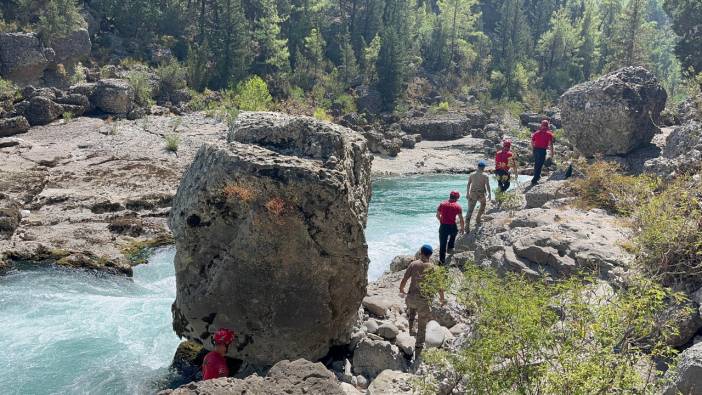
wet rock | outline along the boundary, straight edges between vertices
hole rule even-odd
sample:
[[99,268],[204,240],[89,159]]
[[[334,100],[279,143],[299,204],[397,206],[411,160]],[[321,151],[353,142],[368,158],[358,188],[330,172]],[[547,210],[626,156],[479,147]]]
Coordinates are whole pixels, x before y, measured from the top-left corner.
[[596,80],[577,85],[563,94],[560,99],[560,105],[566,136],[575,148],[588,157],[597,154],[614,155],[624,155],[650,143],[654,135],[660,131],[656,125],[660,123],[660,114],[665,106],[667,94],[654,75],[642,67],[627,67],[606,75]]
[[186,377],[190,377],[190,374],[196,373],[201,368],[203,355],[207,352],[201,344],[189,341],[182,341],[179,345],[173,358],[172,368]]
[[315,394],[344,395],[336,377],[321,364],[299,359],[291,362],[286,360],[277,363],[271,368],[266,377],[261,377],[255,374],[243,380],[231,378],[223,378],[190,383],[173,390],[160,391],[159,395],[220,395],[227,394],[238,395],[251,394],[270,395],[287,394],[292,395]]
[[372,378],[376,376],[385,369],[396,370],[402,370],[406,364],[405,359],[402,355],[397,346],[386,341],[380,340],[363,339],[358,345],[354,352],[353,361],[353,366],[354,372]]
[[43,76],[44,71],[53,60],[54,56],[53,50],[47,49],[42,46],[36,33],[0,33],[0,76],[5,79],[8,79],[20,85],[38,84]]
[[[177,297],[173,307],[174,328],[179,335],[204,342],[217,327],[230,327],[239,333],[235,356],[253,364],[264,365],[289,357],[321,358],[335,342],[348,338],[366,288],[368,260],[364,231],[370,194],[370,156],[363,138],[349,129],[310,118],[270,113],[241,113],[230,132],[228,145],[203,145],[182,181],[174,200],[169,221],[177,246],[176,264]],[[337,167],[325,167],[325,161],[334,155]]]
[[24,116],[18,116],[10,118],[0,119],[0,137],[5,137],[12,136],[17,134],[24,133],[28,131],[30,127],[29,123]]
[[373,380],[368,388],[368,395],[384,395],[389,394],[398,395],[405,394],[410,395],[415,393],[412,381],[414,377],[412,374],[391,370],[384,370]]
[[117,79],[103,79],[98,82],[92,96],[92,100],[95,106],[106,113],[113,114],[126,114],[132,109],[134,100],[134,91],[128,81]]

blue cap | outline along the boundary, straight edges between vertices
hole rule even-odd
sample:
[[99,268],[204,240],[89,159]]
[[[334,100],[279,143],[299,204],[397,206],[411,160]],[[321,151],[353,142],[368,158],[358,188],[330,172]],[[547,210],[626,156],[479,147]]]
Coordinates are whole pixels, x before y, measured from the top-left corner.
[[429,256],[433,254],[433,249],[431,245],[427,244],[426,244],[422,246],[420,250],[422,254],[426,255],[424,256]]
[[484,160],[480,160],[478,163],[478,167],[484,167],[482,168],[486,167],[486,162]]

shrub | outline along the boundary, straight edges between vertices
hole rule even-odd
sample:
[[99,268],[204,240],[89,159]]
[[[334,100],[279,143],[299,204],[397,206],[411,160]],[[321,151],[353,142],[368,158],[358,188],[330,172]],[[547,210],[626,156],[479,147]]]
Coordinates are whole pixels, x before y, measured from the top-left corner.
[[153,104],[152,93],[152,88],[150,84],[148,75],[145,71],[135,69],[130,71],[127,75],[127,79],[134,90],[135,96],[135,102],[140,106],[150,106]]
[[176,91],[187,87],[186,79],[187,75],[187,71],[176,59],[161,65],[155,70],[155,71],[160,80],[160,94],[169,96]]
[[437,107],[437,111],[442,112],[448,112],[449,110],[449,105],[448,101],[443,101],[439,103]]
[[268,212],[275,216],[280,217],[284,213],[286,205],[284,200],[278,197],[275,197],[266,202],[265,206]]
[[230,126],[237,117],[239,112],[236,101],[236,94],[232,89],[222,92],[222,99],[218,101],[212,101],[207,103],[205,111],[207,116],[217,119],[222,122],[226,122]]
[[334,105],[340,110],[342,114],[346,114],[358,111],[357,110],[355,99],[351,95],[347,94],[342,94],[334,99]]
[[73,31],[77,27],[86,27],[85,21],[80,14],[77,0],[52,0],[44,3],[39,19],[38,30],[40,37],[45,44],[51,44],[53,38],[65,36]]
[[702,185],[685,178],[681,178],[672,182],[663,189],[663,191],[637,207],[633,216],[636,233],[634,240],[637,259],[649,273],[656,275],[665,283],[682,282],[690,284],[702,284]]
[[0,78],[0,100],[14,99],[19,93],[15,85],[11,81]]
[[164,137],[165,145],[165,149],[169,152],[177,153],[180,141],[180,138],[175,134],[169,134]]
[[[671,358],[676,351],[665,345],[666,335],[675,333],[674,320],[666,318],[666,308],[671,301],[682,302],[682,296],[662,287],[650,279],[634,278],[628,288],[611,295],[601,294],[588,279],[572,279],[556,285],[526,279],[515,274],[500,277],[493,271],[468,265],[458,296],[459,302],[473,312],[473,327],[470,336],[458,352],[430,351],[424,355],[425,362],[451,368],[459,374],[470,394],[501,394],[508,393],[535,394],[582,393],[586,394],[619,392],[623,389],[636,393],[652,393],[662,381],[655,373],[643,378],[639,371],[640,362],[654,358]],[[425,389],[437,380],[427,374],[422,381]]]
[[313,115],[316,119],[324,121],[331,122],[333,118],[329,115],[327,113],[323,108],[317,107],[315,110]]
[[236,88],[236,92],[238,108],[243,111],[264,111],[269,110],[273,102],[266,83],[260,76],[254,76],[249,79],[238,84]]
[[602,161],[598,161],[592,164],[580,163],[575,167],[582,169],[583,177],[574,179],[570,184],[577,197],[577,205],[582,208],[601,208],[613,213],[623,215],[630,215],[641,205],[649,200],[654,196],[654,192],[660,185],[660,180],[654,177],[646,175],[636,176],[629,176],[620,174],[620,168],[617,164]]
[[74,119],[74,115],[72,112],[68,111],[64,112],[63,111],[62,117],[65,121],[67,123]]

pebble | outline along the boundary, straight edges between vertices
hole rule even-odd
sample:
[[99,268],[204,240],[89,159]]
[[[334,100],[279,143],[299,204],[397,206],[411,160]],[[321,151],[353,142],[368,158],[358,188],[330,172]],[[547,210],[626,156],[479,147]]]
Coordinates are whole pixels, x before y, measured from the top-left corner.
[[365,329],[366,327],[366,332],[371,333],[376,333],[379,327],[378,322],[374,319],[369,319],[364,323]]

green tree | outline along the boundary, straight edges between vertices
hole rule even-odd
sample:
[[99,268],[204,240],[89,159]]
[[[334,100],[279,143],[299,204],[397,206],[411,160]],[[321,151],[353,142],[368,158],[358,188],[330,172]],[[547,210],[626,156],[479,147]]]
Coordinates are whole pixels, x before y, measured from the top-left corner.
[[598,64],[598,72],[604,71],[615,55],[616,50],[614,45],[615,35],[617,31],[618,22],[622,11],[622,0],[601,0],[599,6],[599,29],[601,36],[600,54]]
[[647,21],[647,0],[629,0],[621,16],[614,39],[615,51],[615,55],[611,62],[612,68],[617,68],[623,66],[644,65],[648,64],[648,44],[651,38],[652,28],[652,24]]
[[54,39],[62,37],[80,28],[85,27],[85,22],[79,12],[77,0],[49,0],[44,6],[39,19],[39,33],[43,42],[50,45]]
[[378,76],[377,87],[382,97],[386,110],[393,110],[396,102],[402,92],[406,77],[407,67],[407,54],[409,34],[408,12],[410,7],[407,0],[386,0],[384,18],[385,28],[382,33],[381,44],[376,64]]
[[551,28],[542,36],[537,46],[537,51],[540,60],[539,64],[544,88],[560,93],[576,83],[582,81],[582,67],[579,50],[582,44],[581,32],[577,27],[572,25],[570,18],[565,9],[561,9],[554,13],[551,22]]
[[589,80],[596,72],[597,61],[599,56],[599,33],[596,29],[597,20],[597,16],[593,0],[585,2],[585,9],[584,14],[580,23],[580,37],[582,41],[581,45],[578,51],[578,56],[580,59],[582,67],[582,75],[585,80]]
[[675,49],[676,54],[682,63],[682,67],[686,70],[691,69],[696,73],[702,72],[702,4],[699,0],[664,0],[664,7],[665,10],[672,20],[672,28],[680,38]]
[[500,10],[500,18],[497,24],[495,37],[493,42],[495,57],[494,59],[496,68],[503,77],[504,83],[499,86],[493,87],[495,92],[499,95],[504,95],[508,97],[519,97],[520,93],[520,83],[516,77],[517,65],[520,64],[525,56],[530,45],[530,39],[528,27],[521,0],[505,0]]

